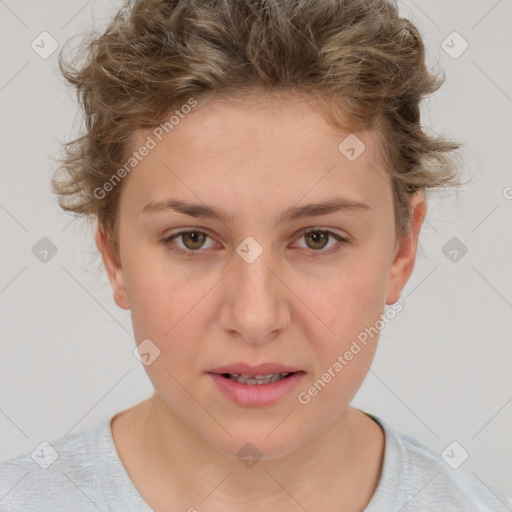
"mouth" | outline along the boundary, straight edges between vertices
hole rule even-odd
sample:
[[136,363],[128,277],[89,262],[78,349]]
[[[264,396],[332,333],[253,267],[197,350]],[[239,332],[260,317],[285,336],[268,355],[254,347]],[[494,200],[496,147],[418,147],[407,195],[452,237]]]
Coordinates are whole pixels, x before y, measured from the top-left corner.
[[275,373],[270,373],[266,375],[246,375],[226,373],[219,374],[224,378],[233,380],[241,384],[250,385],[248,386],[258,385],[256,386],[274,383],[287,378],[298,372],[277,372]]
[[212,379],[217,389],[224,397],[240,406],[248,407],[269,406],[289,396],[306,374],[304,370],[293,367],[289,367],[277,364],[266,364],[253,367],[241,363],[233,365],[217,368],[207,372]]

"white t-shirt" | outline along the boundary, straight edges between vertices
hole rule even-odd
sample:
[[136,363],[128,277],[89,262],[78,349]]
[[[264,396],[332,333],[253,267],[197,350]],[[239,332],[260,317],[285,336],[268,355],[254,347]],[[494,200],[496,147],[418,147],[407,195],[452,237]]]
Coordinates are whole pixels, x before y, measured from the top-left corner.
[[[100,422],[45,445],[35,452],[19,455],[0,463],[0,512],[107,512],[151,512],[150,508],[143,500],[131,481],[118,455],[110,428],[111,418],[106,418]],[[461,469],[452,469],[439,454],[411,437],[396,431],[380,418],[368,415],[383,427],[385,434],[385,449],[382,473],[376,491],[364,512],[426,512],[430,511],[455,512],[512,512],[512,499],[481,481],[477,476]],[[201,504],[191,503],[191,507],[201,510]]]

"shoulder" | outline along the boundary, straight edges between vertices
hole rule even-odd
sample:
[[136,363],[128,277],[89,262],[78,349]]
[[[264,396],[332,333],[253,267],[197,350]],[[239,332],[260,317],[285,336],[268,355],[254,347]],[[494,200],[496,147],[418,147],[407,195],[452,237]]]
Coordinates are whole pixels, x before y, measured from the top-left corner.
[[365,512],[375,512],[386,509],[384,507],[394,505],[388,510],[393,510],[403,508],[403,512],[434,510],[446,512],[510,512],[512,508],[512,499],[501,492],[482,481],[475,473],[463,470],[458,463],[465,457],[462,447],[454,446],[445,452],[445,460],[440,454],[414,438],[396,430],[379,418],[370,416],[384,427],[386,444],[382,474],[374,496]]
[[21,454],[0,463],[0,512],[37,511],[50,510],[54,512],[73,509],[85,511],[103,509],[102,497],[98,494],[100,487],[98,480],[97,465],[102,464],[104,457],[108,455],[102,452],[103,441],[110,423],[110,419],[104,419],[96,424],[61,438],[39,443],[32,452]]

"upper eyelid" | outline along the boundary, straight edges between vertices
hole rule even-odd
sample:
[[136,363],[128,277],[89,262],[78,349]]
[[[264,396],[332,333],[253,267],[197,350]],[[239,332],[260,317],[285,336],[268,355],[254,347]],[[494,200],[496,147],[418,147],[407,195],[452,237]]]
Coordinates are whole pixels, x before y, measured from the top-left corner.
[[324,227],[318,226],[314,226],[312,227],[304,228],[295,233],[295,236],[302,235],[309,232],[314,232],[316,231],[321,232],[325,232],[339,236],[343,238],[348,238],[348,235],[338,233],[332,229]]

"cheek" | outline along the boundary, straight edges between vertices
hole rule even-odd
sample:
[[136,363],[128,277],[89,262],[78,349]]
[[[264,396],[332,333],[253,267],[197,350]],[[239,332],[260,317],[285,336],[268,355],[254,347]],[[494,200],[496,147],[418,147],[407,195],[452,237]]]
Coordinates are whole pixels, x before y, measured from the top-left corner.
[[172,343],[173,347],[181,342],[177,339],[186,327],[189,331],[189,337],[193,337],[193,332],[198,312],[201,308],[200,301],[208,292],[203,283],[180,279],[175,276],[163,277],[159,274],[155,275],[148,273],[141,280],[132,279],[132,320],[137,341],[146,337],[158,339],[164,346]]
[[309,311],[305,312],[301,325],[316,360],[314,371],[298,392],[298,402],[306,406],[311,415],[320,417],[328,411],[333,417],[352,400],[367,375],[375,354],[380,331],[380,322],[385,305],[384,297],[385,287],[376,275],[357,276],[359,275],[347,275],[321,289],[309,290],[307,304],[316,314]]
[[134,239],[126,242],[126,250],[124,263],[127,289],[131,302],[131,313],[135,336],[138,344],[142,339],[154,337],[164,341],[170,337],[175,326],[179,326],[181,322],[189,321],[187,316],[199,299],[208,292],[208,281],[200,271],[194,272],[189,271],[192,266],[182,265],[173,265],[164,248],[138,242]]
[[185,402],[187,397],[181,393],[179,385],[200,374],[204,363],[204,348],[203,341],[208,338],[206,332],[211,324],[213,289],[219,276],[209,276],[199,272],[187,272],[186,276],[178,267],[153,264],[144,268],[131,266],[130,280],[132,305],[131,312],[134,335],[137,345],[148,338],[155,346],[154,350],[159,356],[149,365],[144,368],[157,390],[162,390],[164,396],[182,397]]
[[348,265],[334,276],[317,279],[312,286],[312,281],[297,278],[293,289],[303,301],[304,305],[300,304],[296,311],[298,324],[302,324],[307,331],[308,338],[320,345],[323,354],[330,354],[334,351],[344,350],[347,345],[362,332],[376,323],[385,308],[387,270],[384,263],[376,263],[362,254],[357,264]]
[[174,273],[165,273],[154,266],[139,273],[134,273],[131,280],[132,306],[131,313],[135,339],[138,344],[147,339],[151,340],[150,349],[157,355],[151,363],[145,366],[145,370],[155,389],[164,397],[172,397],[172,403],[167,404],[176,413],[183,408],[190,407],[190,397],[185,390],[189,381],[199,373],[198,366],[201,361],[201,344],[196,341],[204,338],[204,322],[198,322],[200,317],[205,317],[206,301],[200,301],[208,293],[208,287],[203,276],[193,280],[183,278]]
[[310,411],[320,413],[326,409],[336,411],[336,407],[343,407],[352,400],[367,374],[374,357],[380,332],[381,320],[385,305],[387,271],[385,259],[376,258],[370,252],[360,255],[357,261],[347,265],[334,277],[326,281],[318,280],[316,286],[303,282],[298,295],[306,298],[305,302],[309,308],[304,308],[304,313],[298,312],[302,319],[296,321],[301,324],[317,360],[315,373],[301,389],[302,404],[307,405]]

